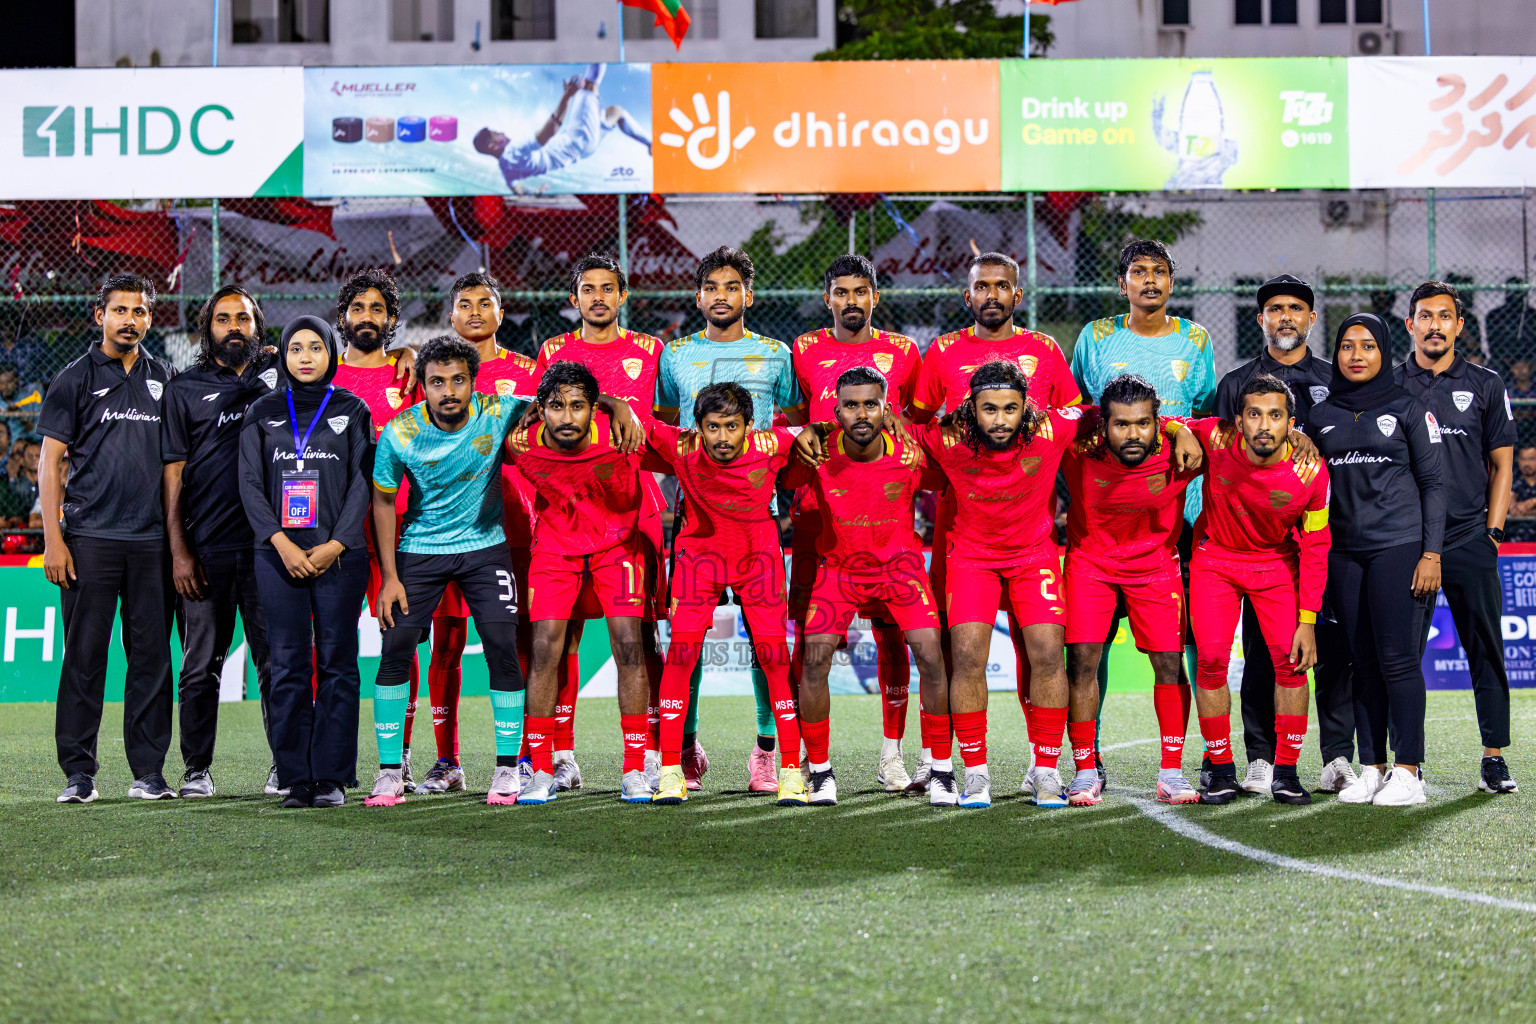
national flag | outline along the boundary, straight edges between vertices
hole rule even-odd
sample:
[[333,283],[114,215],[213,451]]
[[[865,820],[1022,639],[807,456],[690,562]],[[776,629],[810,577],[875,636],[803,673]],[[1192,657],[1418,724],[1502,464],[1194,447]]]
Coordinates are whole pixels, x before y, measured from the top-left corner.
[[655,25],[662,27],[676,48],[680,50],[680,46],[690,24],[691,19],[680,0],[620,0],[621,5],[648,11],[656,16]]

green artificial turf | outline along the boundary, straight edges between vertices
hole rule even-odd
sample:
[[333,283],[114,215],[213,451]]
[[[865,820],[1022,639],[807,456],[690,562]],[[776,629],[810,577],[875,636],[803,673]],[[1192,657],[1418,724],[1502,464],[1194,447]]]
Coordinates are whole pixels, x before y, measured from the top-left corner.
[[[420,797],[388,810],[363,809],[359,792],[343,810],[282,811],[259,792],[268,767],[254,705],[224,705],[212,801],[128,801],[118,705],[108,705],[96,805],[58,806],[50,705],[8,705],[0,710],[0,1017],[7,1020],[548,1021],[1106,1021],[1529,1021],[1536,1018],[1536,913],[1310,875],[1206,847],[1147,816],[1123,794],[1151,798],[1157,746],[1148,742],[1107,751],[1113,792],[1100,808],[1041,812],[1016,795],[1026,757],[1021,715],[1007,695],[994,695],[991,752],[995,804],[990,811],[942,811],[873,789],[880,714],[876,697],[835,698],[832,743],[843,802],[836,809],[782,808],[742,795],[753,717],[749,698],[713,698],[704,705],[701,737],[713,758],[704,793],[678,808],[624,806],[616,800],[619,737],[613,701],[582,701],[576,726],[587,790],[545,807],[486,808],[492,736],[486,699],[466,700],[462,741],[474,796]],[[1171,811],[1226,839],[1321,865],[1536,904],[1536,794],[1496,798],[1474,793],[1479,746],[1469,693],[1429,695],[1430,803],[1410,811],[1340,806],[1330,797],[1298,809],[1251,797],[1228,807],[1184,807]],[[1112,695],[1105,722],[1107,747],[1157,735],[1149,697]],[[1515,692],[1516,737],[1536,722],[1536,692]],[[1536,761],[1518,747],[1509,761],[1516,776],[1536,788]],[[432,734],[419,722],[417,771],[423,773]],[[1311,738],[1301,775],[1314,784],[1320,767]],[[1197,733],[1185,754],[1191,774],[1199,761]],[[362,740],[365,783],[374,743]]]

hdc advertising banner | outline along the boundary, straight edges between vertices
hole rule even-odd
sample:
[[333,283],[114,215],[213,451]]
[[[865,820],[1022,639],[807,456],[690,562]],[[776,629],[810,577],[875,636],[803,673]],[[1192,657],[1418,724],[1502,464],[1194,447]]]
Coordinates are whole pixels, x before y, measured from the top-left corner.
[[605,193],[652,192],[650,64],[557,64],[412,67],[310,68],[304,70],[304,194],[315,197]]
[[1422,57],[1349,60],[1350,117],[1349,134],[1353,186],[1358,188],[1421,187],[1532,187],[1536,182],[1536,57]]
[[1002,186],[1003,190],[1154,190],[1270,188],[1345,188],[1350,187],[1346,73],[1343,59],[1280,59],[1007,61],[1001,67]]
[[0,71],[0,199],[100,199],[298,196],[301,185],[303,80],[300,68],[176,68],[172,69],[36,69]]
[[652,111],[656,130],[656,190],[664,192],[903,192],[933,190],[992,191],[999,188],[998,105],[998,66],[996,61],[894,61],[736,64],[671,64],[654,66]]

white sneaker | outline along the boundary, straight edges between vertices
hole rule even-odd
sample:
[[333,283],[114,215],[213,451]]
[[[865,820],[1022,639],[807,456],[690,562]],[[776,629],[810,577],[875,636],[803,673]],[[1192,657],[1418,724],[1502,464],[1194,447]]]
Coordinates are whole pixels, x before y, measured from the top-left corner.
[[489,805],[513,805],[517,803],[520,790],[520,780],[517,767],[497,766],[494,772],[486,802]]
[[1067,807],[1066,788],[1057,768],[1034,767],[1026,774],[1026,783],[1030,784],[1034,805],[1046,809],[1058,809]]
[[958,802],[960,808],[975,809],[984,809],[991,807],[990,790],[990,778],[987,772],[978,768],[966,767],[965,772],[965,785]]
[[269,770],[269,776],[263,790],[266,795],[288,796],[290,789],[280,786],[277,771],[275,765],[272,765]]
[[654,791],[646,774],[643,770],[631,770],[623,773],[621,780],[621,788],[620,799],[627,803],[650,803]]
[[1240,784],[1241,789],[1248,793],[1268,796],[1271,791],[1273,776],[1273,767],[1271,763],[1262,759],[1258,759],[1251,762],[1244,780]]
[[1418,805],[1427,802],[1422,777],[1403,768],[1394,768],[1389,771],[1383,784],[1371,801],[1374,806],[1390,806],[1394,807]]
[[412,792],[418,794],[443,794],[457,791],[462,792],[465,788],[465,777],[461,767],[444,760],[439,760],[433,766],[422,781],[416,785]]
[[813,806],[835,806],[837,802],[837,789],[833,771],[829,769],[821,772],[813,771],[810,776],[809,795],[809,804]]
[[933,772],[931,761],[921,760],[913,773],[907,789],[908,793],[928,793],[930,782]]
[[556,761],[553,766],[554,770],[553,774],[557,791],[563,791],[578,790],[582,788],[582,779],[579,767],[573,759]]
[[649,751],[645,754],[644,765],[644,772],[653,792],[659,790],[660,784],[661,763],[659,753]]
[[1348,804],[1366,804],[1371,803],[1384,782],[1381,772],[1373,766],[1364,766],[1355,782],[1338,792],[1338,802]]
[[1342,756],[1332,760],[1323,768],[1320,778],[1319,790],[1325,792],[1341,793],[1345,789],[1356,782],[1358,778],[1350,762]]
[[404,801],[406,791],[403,776],[403,769],[380,769],[369,797],[365,800],[364,805],[368,807],[386,807],[393,806]]
[[537,771],[529,782],[524,785],[518,798],[518,804],[541,805],[557,800],[553,774],[547,772]]
[[1020,793],[1026,796],[1032,796],[1036,793],[1034,777],[1036,766],[1032,758],[1031,763],[1020,786]]
[[901,752],[898,747],[896,753],[880,758],[877,780],[887,793],[897,793],[905,791],[914,782],[905,769]]
[[955,807],[958,801],[958,795],[952,771],[932,771],[930,766],[925,763],[924,767],[929,769],[930,776],[927,785],[927,789],[930,805],[937,807]]

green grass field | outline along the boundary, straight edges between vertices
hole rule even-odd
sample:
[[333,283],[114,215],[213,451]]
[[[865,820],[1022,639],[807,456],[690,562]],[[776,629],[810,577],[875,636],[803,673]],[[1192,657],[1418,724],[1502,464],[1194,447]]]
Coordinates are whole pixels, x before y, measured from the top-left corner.
[[[482,796],[415,798],[392,810],[286,811],[259,793],[267,765],[254,705],[225,705],[215,800],[150,804],[127,800],[118,705],[108,705],[98,804],[58,807],[50,705],[7,705],[0,712],[1,1017],[7,1020],[152,1021],[616,1020],[795,1021],[1442,1021],[1536,1020],[1536,794],[1497,798],[1475,793],[1478,740],[1469,693],[1430,695],[1430,803],[1407,812],[1318,802],[1294,809],[1251,797],[1229,807],[1163,809],[1183,835],[1148,813],[1157,747],[1149,696],[1112,695],[1104,734],[1113,793],[1100,808],[1041,812],[1016,795],[1026,756],[1021,716],[1007,695],[993,695],[991,811],[941,811],[873,789],[879,718],[876,698],[835,698],[833,743],[843,802],[836,809],[780,808],[743,795],[751,700],[719,697],[704,704],[702,737],[713,760],[703,795],[678,808],[625,806],[615,800],[619,742],[613,701],[583,701],[577,731],[588,789],[547,807],[486,808]],[[473,787],[489,780],[489,702],[466,701],[463,741]],[[1536,722],[1536,692],[1516,691],[1516,736]],[[1536,787],[1536,762],[1522,746],[1509,758],[1516,777]],[[1320,767],[1313,743],[1301,771],[1314,784]],[[1315,866],[1358,874],[1320,878]],[[1277,866],[1255,851],[1293,858]],[[364,777],[374,744],[363,739]],[[1185,764],[1197,768],[1198,734]]]

